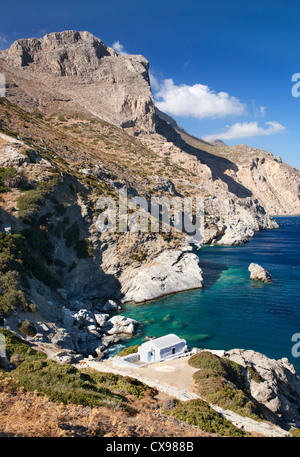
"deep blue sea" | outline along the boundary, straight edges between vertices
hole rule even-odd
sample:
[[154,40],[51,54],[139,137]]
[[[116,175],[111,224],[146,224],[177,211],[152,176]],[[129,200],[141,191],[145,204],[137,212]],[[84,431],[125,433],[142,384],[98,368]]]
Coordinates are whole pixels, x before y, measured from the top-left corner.
[[[252,349],[263,353],[272,358],[286,357],[300,370],[300,358],[292,356],[291,351],[293,344],[291,338],[294,333],[300,333],[300,217],[282,217],[276,219],[279,224],[279,229],[259,232],[251,241],[241,246],[232,247],[216,246],[204,246],[199,253],[200,265],[203,269],[204,283],[203,289],[180,293],[140,305],[128,305],[121,313],[137,320],[140,324],[139,332],[124,345],[140,344],[146,336],[162,336],[168,333],[175,333],[179,336],[186,339],[189,346],[213,349],[230,349],[237,348]],[[251,262],[258,263],[272,274],[272,284],[267,284],[251,280],[248,267]]]

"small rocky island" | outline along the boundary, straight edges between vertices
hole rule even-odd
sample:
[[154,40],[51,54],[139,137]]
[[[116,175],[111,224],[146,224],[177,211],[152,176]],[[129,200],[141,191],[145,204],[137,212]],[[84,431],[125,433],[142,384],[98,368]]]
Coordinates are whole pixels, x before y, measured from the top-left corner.
[[267,271],[261,266],[255,263],[251,263],[248,268],[248,270],[250,273],[250,279],[257,280],[261,281],[265,283],[271,283],[272,280],[271,275],[268,271]]

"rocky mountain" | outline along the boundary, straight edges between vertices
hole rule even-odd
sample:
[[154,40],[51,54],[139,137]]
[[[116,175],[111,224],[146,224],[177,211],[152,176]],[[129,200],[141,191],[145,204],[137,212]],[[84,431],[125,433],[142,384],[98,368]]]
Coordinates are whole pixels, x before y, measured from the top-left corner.
[[213,162],[213,167],[218,167],[217,162],[227,161],[226,169],[224,171],[225,174],[244,187],[244,196],[251,196],[251,198],[257,200],[265,209],[268,214],[274,215],[300,215],[300,175],[299,170],[283,162],[281,157],[275,157],[272,153],[262,150],[241,144],[233,146],[227,146],[223,141],[215,140],[209,143],[190,135],[179,127],[175,126],[176,131],[178,132],[184,141],[196,148],[209,154],[208,161]]
[[61,109],[65,112],[76,109],[85,110],[109,122],[122,127],[133,127],[138,130],[154,131],[154,104],[149,84],[148,61],[142,56],[123,56],[117,54],[113,49],[108,47],[99,39],[87,32],[66,31],[59,33],[52,33],[41,39],[22,39],[15,42],[8,50],[0,52],[0,58],[2,62],[1,71],[5,74],[8,81],[8,98],[28,110],[38,109],[49,114]]
[[[203,242],[235,245],[249,241],[256,231],[278,227],[271,214],[299,214],[299,172],[266,152],[242,146],[229,147],[220,142],[209,143],[190,135],[169,116],[155,109],[148,73],[149,64],[143,56],[121,56],[88,32],[66,31],[47,35],[43,38],[19,39],[8,49],[0,52],[0,72],[6,76],[6,98],[0,98],[0,316],[5,326],[37,345],[57,355],[60,363],[77,361],[88,355],[100,358],[108,354],[109,347],[134,332],[139,324],[120,315],[112,316],[126,301],[143,302],[168,294],[203,287],[203,278],[197,253],[202,243],[190,242],[186,234],[175,230],[165,231],[162,223],[157,231],[99,231],[98,224],[103,209],[98,206],[99,198],[108,198],[119,206],[119,191],[126,189],[129,201],[132,197],[142,197],[149,203],[153,197],[169,198],[198,197],[204,202]],[[152,215],[147,213],[148,225],[152,222]]]

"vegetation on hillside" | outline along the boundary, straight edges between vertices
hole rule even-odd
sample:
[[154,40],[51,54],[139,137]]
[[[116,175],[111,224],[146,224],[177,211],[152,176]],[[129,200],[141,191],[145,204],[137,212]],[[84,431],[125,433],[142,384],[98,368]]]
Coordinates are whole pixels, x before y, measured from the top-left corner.
[[172,411],[165,411],[169,414],[181,420],[198,427],[207,432],[217,434],[221,436],[238,437],[246,436],[247,433],[237,428],[229,421],[223,417],[210,407],[210,405],[201,399],[197,399],[178,403]]
[[[249,417],[255,420],[263,420],[264,417],[258,405],[251,399],[246,376],[247,372],[245,368],[238,364],[228,359],[218,357],[217,355],[205,351],[198,354],[194,354],[189,360],[189,364],[198,370],[193,376],[199,395],[210,403],[217,405],[225,409],[229,409],[243,416]],[[260,377],[257,373],[257,379]]]
[[127,396],[132,395],[138,398],[142,398],[146,395],[155,395],[156,391],[134,379],[129,378],[116,375],[99,373],[95,371],[82,372],[73,366],[68,364],[61,365],[53,360],[48,359],[44,353],[31,349],[28,344],[19,339],[16,335],[4,329],[0,329],[0,333],[5,336],[5,343],[6,353],[8,360],[13,366],[13,370],[9,373],[17,382],[18,386],[22,386],[27,391],[36,391],[44,394],[53,401],[78,404],[91,407],[100,406],[105,406],[111,408],[121,408],[130,415],[138,413],[131,406]]

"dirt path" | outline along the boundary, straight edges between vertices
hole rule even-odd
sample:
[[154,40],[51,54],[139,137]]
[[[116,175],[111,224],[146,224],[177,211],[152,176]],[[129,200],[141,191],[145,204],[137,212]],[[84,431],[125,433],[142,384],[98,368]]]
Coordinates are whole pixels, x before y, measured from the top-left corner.
[[[118,366],[117,359],[110,359],[101,361],[97,361],[86,359],[79,364],[77,368],[82,368],[89,367],[102,372],[109,372],[125,376],[130,376],[139,380],[161,392],[163,392],[176,399],[183,401],[200,398],[202,398],[194,392],[194,386],[192,377],[193,373],[198,370],[189,365],[187,357],[156,363],[139,368],[131,367]],[[215,405],[209,405],[224,417],[229,420],[237,427],[250,432],[264,436],[271,437],[280,437],[289,436],[288,432],[273,424],[265,422],[258,422],[247,417],[243,417],[229,410],[224,409]]]

